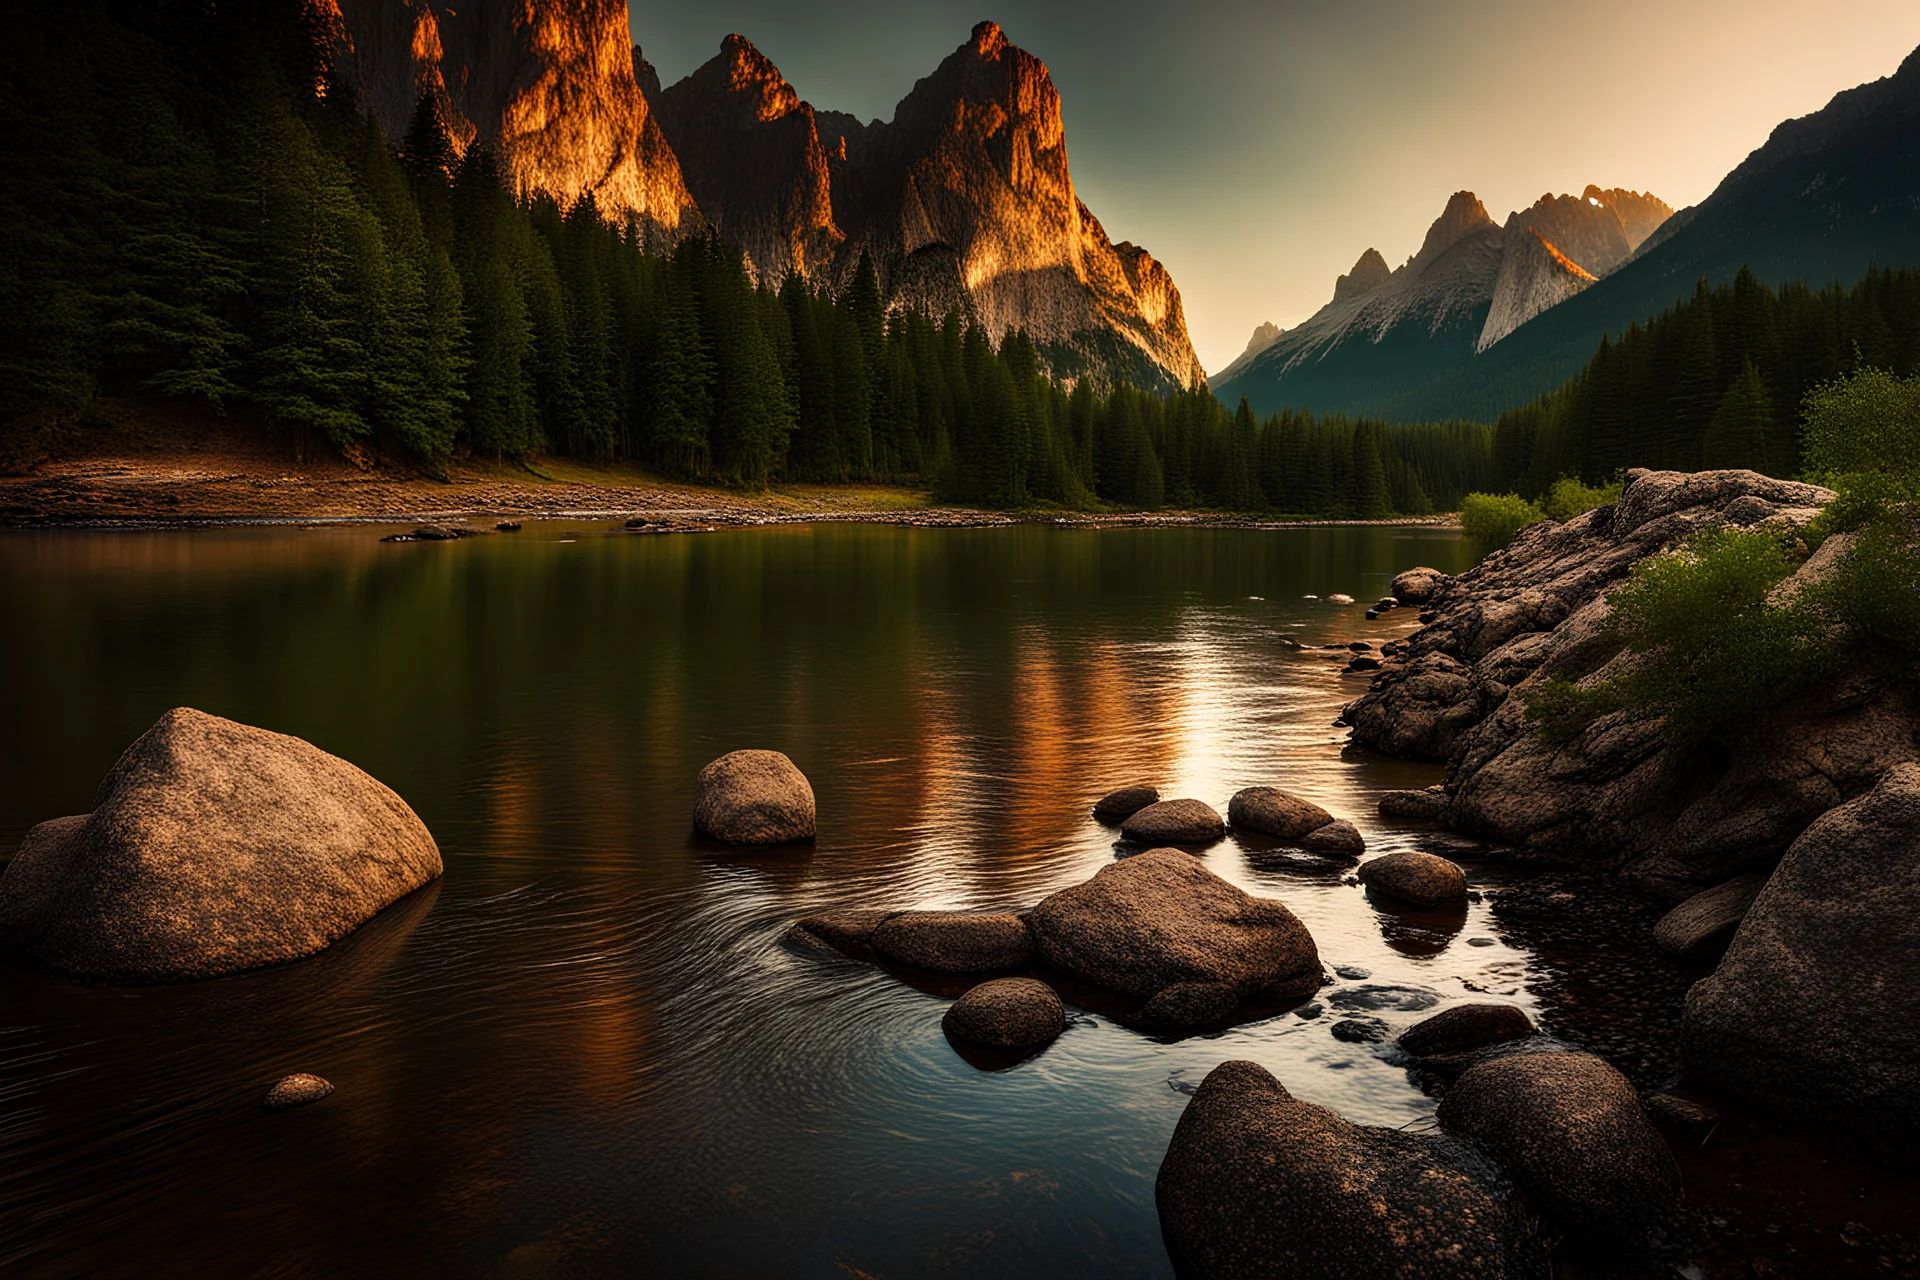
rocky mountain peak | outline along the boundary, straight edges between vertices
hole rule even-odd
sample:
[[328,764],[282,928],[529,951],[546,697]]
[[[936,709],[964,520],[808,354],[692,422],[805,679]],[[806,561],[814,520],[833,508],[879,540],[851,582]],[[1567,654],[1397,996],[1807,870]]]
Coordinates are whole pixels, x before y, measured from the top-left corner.
[[970,44],[975,53],[984,58],[995,58],[1009,43],[1001,27],[995,22],[988,20],[976,24],[971,33]]
[[633,48],[633,60],[636,82],[649,103],[657,103],[662,87],[657,69],[644,58],[641,47],[637,43]]
[[1473,192],[1461,190],[1451,196],[1443,212],[1430,227],[1414,262],[1424,266],[1476,232],[1497,229],[1498,225],[1489,215],[1480,199]]
[[1637,250],[1651,235],[1673,215],[1674,211],[1666,202],[1653,195],[1622,188],[1602,189],[1590,183],[1583,192],[1583,198],[1590,204],[1610,208],[1620,220],[1623,233],[1630,247]]
[[1334,293],[1334,302],[1339,302],[1364,295],[1385,283],[1391,277],[1391,270],[1384,258],[1377,249],[1369,247],[1359,258],[1350,272],[1337,278]]

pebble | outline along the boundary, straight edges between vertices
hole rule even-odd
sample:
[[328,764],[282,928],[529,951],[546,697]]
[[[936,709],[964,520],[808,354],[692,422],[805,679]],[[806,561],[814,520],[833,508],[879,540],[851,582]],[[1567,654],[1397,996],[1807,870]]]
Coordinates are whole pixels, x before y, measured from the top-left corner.
[[269,1110],[279,1110],[316,1102],[326,1097],[333,1092],[334,1086],[324,1078],[308,1073],[295,1073],[282,1078],[268,1092],[263,1102]]

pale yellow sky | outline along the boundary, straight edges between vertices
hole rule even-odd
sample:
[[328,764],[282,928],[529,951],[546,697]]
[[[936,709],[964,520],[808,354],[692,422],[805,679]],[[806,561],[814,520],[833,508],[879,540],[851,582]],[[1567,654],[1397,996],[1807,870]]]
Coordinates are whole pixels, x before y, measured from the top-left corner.
[[828,0],[802,8],[784,0],[725,0],[699,7],[631,0],[634,33],[669,84],[712,55],[728,31],[747,33],[813,104],[880,117],[985,17],[1001,22],[1011,39],[1046,61],[1061,92],[1075,186],[1114,238],[1142,243],[1174,273],[1203,366],[1216,371],[1237,354],[1258,322],[1298,323],[1330,298],[1334,278],[1371,246],[1396,265],[1411,254],[1453,190],[1475,190],[1497,220],[1548,192],[1578,191],[1590,182],[1653,191],[1677,208],[1699,200],[1783,119],[1819,109],[1835,92],[1891,73],[1920,42],[1920,0],[1619,0],[1603,5],[1531,0],[1207,0],[1179,5],[1136,0],[1035,0],[1017,4],[951,0]]

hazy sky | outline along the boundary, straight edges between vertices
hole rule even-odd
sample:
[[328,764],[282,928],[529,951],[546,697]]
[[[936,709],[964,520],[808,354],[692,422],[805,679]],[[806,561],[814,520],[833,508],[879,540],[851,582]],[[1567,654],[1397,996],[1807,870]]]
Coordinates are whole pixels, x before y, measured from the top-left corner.
[[712,56],[728,32],[745,33],[815,106],[890,119],[895,103],[987,17],[1048,65],[1062,97],[1074,185],[1112,237],[1141,243],[1172,270],[1203,366],[1216,371],[1240,351],[1256,323],[1298,324],[1331,297],[1333,281],[1370,245],[1396,265],[1412,254],[1453,190],[1473,189],[1498,221],[1550,190],[1577,192],[1589,182],[1653,191],[1677,208],[1699,200],[1781,120],[1818,109],[1838,90],[1889,74],[1920,41],[1920,0],[1635,0],[1574,4],[1551,0],[1209,0],[1151,4],[1138,0],[1060,0],[1049,4],[943,0],[716,0],[693,4],[630,0],[634,37],[669,85]]

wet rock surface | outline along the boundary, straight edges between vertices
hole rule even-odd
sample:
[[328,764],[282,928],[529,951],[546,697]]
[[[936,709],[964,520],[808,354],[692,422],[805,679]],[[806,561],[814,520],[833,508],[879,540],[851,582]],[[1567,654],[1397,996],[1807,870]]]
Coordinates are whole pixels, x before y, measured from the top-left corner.
[[302,958],[330,945],[400,898],[441,875],[441,854],[423,824],[397,795],[362,771],[304,741],[185,708],[175,708],[127,749],[99,785],[91,814],[53,820],[34,828],[0,876],[0,944],[43,967],[79,976],[138,981],[206,978]]
[[1670,1150],[1647,1118],[1629,1081],[1600,1058],[1578,1053],[1517,1054],[1477,1066],[1459,1078],[1442,1099],[1437,1115],[1444,1130],[1472,1139],[1512,1175],[1534,1202],[1565,1231],[1611,1246],[1649,1244],[1674,1220],[1680,1205],[1680,1175]]
[[1227,819],[1234,828],[1250,830],[1282,840],[1295,840],[1334,821],[1333,815],[1318,805],[1278,788],[1259,786],[1242,789],[1230,799]]
[[1280,901],[1252,896],[1218,877],[1177,849],[1150,850],[1104,868],[1091,879],[1053,894],[1035,907],[1028,921],[1041,956],[1051,965],[1113,991],[1145,999],[1181,983],[1219,983],[1241,996],[1296,996],[1317,990],[1321,974],[1318,952],[1304,925]]
[[1653,935],[1656,945],[1669,954],[1688,960],[1710,960],[1726,947],[1751,905],[1767,882],[1767,874],[1756,873],[1739,877],[1693,896],[1664,915],[1654,927]]
[[1466,903],[1467,887],[1464,871],[1455,863],[1435,855],[1411,851],[1402,851],[1371,860],[1362,864],[1357,873],[1359,880],[1370,888],[1406,902],[1422,906],[1438,907]]
[[1122,837],[1136,844],[1153,845],[1205,845],[1223,838],[1225,826],[1219,814],[1209,805],[1194,799],[1173,799],[1150,804],[1127,817],[1120,827]]
[[1331,1110],[1297,1101],[1263,1067],[1233,1060],[1216,1067],[1194,1093],[1175,1131],[1155,1184],[1163,1234],[1177,1273],[1185,1278],[1336,1276],[1356,1280],[1391,1277],[1543,1278],[1548,1274],[1543,1251],[1505,1175],[1470,1146],[1446,1138],[1352,1124]]
[[1715,972],[1688,991],[1682,1028],[1683,1055],[1691,1075],[1746,1099],[1844,1124],[1871,1141],[1891,1144],[1920,1131],[1920,765],[1899,764],[1869,793],[1824,815],[1797,839],[1754,902]]
[[1449,815],[1450,801],[1441,787],[1436,786],[1422,790],[1391,791],[1384,794],[1378,802],[1378,811],[1382,817],[1411,821],[1445,823]]
[[1157,789],[1144,786],[1129,786],[1109,792],[1098,800],[1093,807],[1093,812],[1096,817],[1107,820],[1122,820],[1145,808],[1158,802],[1160,798]]
[[794,931],[805,940],[825,945],[858,959],[872,959],[874,954],[870,945],[872,934],[885,920],[898,913],[888,909],[842,909],[804,917],[794,925]]
[[777,751],[751,749],[731,752],[707,764],[698,775],[693,815],[695,828],[704,836],[723,843],[750,846],[783,844],[813,839],[816,828],[815,798],[809,781],[785,754]]
[[1306,852],[1326,857],[1357,857],[1366,850],[1365,840],[1353,824],[1344,820],[1334,820],[1311,831],[1299,839],[1299,847]]
[[1458,1053],[1532,1035],[1536,1031],[1526,1012],[1515,1005],[1495,1003],[1473,1003],[1450,1008],[1409,1028],[1399,1036],[1399,1043],[1408,1052],[1417,1056]]
[[1239,998],[1230,986],[1211,982],[1183,982],[1164,987],[1148,999],[1132,1020],[1140,1029],[1163,1034],[1179,1034],[1226,1024],[1239,1008]]
[[1057,994],[1046,983],[1030,978],[1008,978],[990,981],[972,988],[950,1006],[943,1018],[943,1027],[949,1035],[972,1044],[998,1048],[1029,1048],[1049,1043],[1064,1030],[1064,1008]]
[[265,1096],[263,1105],[269,1110],[276,1111],[314,1103],[330,1095],[335,1087],[322,1077],[308,1073],[296,1073],[287,1076],[275,1083]]
[[934,911],[906,911],[889,915],[868,937],[867,944],[875,954],[895,963],[942,973],[977,973],[1019,969],[1030,963],[1034,955],[1032,939],[1025,923],[1014,913],[981,913]]

